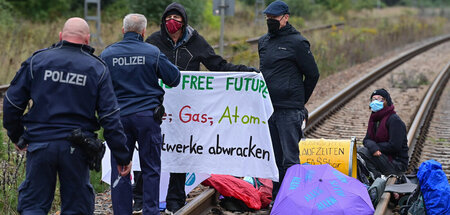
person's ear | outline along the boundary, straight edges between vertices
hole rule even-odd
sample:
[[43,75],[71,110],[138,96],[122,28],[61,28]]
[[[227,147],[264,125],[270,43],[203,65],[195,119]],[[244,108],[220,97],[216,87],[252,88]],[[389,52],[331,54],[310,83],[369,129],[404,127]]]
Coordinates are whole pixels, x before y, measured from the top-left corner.
[[141,35],[142,35],[143,38],[145,38],[145,35],[146,29],[144,28]]
[[62,41],[62,32],[59,32],[59,41]]
[[122,27],[122,33],[125,34],[124,29],[124,27]]
[[90,34],[87,34],[85,38],[85,44],[88,45],[89,45],[90,39]]

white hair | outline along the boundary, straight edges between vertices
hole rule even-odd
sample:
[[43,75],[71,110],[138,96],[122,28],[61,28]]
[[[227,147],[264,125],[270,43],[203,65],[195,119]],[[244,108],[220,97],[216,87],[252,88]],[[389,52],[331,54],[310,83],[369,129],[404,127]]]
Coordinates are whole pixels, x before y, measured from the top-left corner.
[[147,24],[147,20],[145,16],[141,14],[133,13],[125,16],[123,20],[123,24],[124,32],[134,32],[139,33],[143,32],[146,28]]

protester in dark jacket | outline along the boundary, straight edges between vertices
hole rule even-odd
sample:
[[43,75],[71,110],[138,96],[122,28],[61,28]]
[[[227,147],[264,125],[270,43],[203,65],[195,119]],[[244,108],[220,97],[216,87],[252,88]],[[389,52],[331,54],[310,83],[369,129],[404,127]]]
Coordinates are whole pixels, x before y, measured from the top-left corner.
[[281,1],[274,1],[263,11],[266,15],[268,28],[268,33],[260,38],[258,44],[258,48],[260,59],[260,69],[265,79],[274,109],[273,113],[269,120],[269,125],[275,157],[279,172],[279,182],[274,182],[273,193],[273,199],[275,199],[286,171],[291,166],[299,163],[299,151],[298,144],[303,135],[302,128],[302,123],[305,118],[306,111],[304,106],[310,97],[314,89],[319,78],[319,74],[317,66],[313,56],[310,50],[310,44],[293,26],[288,23],[289,15],[289,9],[287,4]]
[[358,152],[365,161],[368,169],[373,173],[375,178],[379,177],[383,175],[397,174],[406,170],[408,162],[408,152],[406,127],[404,123],[396,113],[389,93],[384,89],[377,89],[372,94],[370,98],[371,101],[370,106],[372,113],[369,119],[368,127],[366,135],[363,141],[364,147],[358,149]]
[[[161,21],[161,30],[154,33],[146,39],[146,42],[150,43],[156,46],[182,71],[199,71],[201,62],[209,71],[256,71],[256,69],[242,65],[236,65],[229,63],[220,56],[215,53],[213,48],[208,43],[197,31],[188,24],[188,18],[184,8],[181,4],[173,3],[168,6],[163,14]],[[170,31],[175,31],[172,33],[168,32]],[[178,15],[179,19],[176,18]]]
[[[154,33],[145,40],[150,43],[158,47],[168,58],[172,62],[181,70],[186,71],[199,71],[201,62],[209,71],[252,71],[259,72],[255,68],[242,65],[236,65],[229,63],[219,55],[216,55],[213,49],[203,37],[194,29],[188,25],[188,17],[184,7],[178,3],[171,3],[166,9],[163,14],[161,21],[161,30]],[[175,212],[184,206],[186,198],[185,187],[186,173],[171,173],[170,178],[168,192],[166,199],[166,203],[167,213]],[[134,210],[136,211],[140,209],[142,191],[139,174],[137,172],[137,182],[134,186],[134,197],[135,203]]]

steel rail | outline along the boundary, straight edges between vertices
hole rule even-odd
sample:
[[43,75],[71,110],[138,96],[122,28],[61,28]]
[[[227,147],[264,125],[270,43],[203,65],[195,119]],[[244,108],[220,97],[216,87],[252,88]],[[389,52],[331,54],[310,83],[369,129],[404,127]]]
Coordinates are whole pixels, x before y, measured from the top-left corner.
[[322,104],[317,108],[310,113],[308,120],[308,124],[305,129],[306,134],[323,120],[327,116],[345,103],[353,98],[363,89],[367,88],[373,80],[375,80],[383,76],[391,71],[400,65],[409,60],[417,55],[438,45],[450,40],[450,34],[434,38],[433,40],[425,44],[402,54],[396,58],[376,68],[355,82],[351,84],[345,88],[336,95],[331,98]]
[[203,192],[198,196],[196,197],[190,202],[183,207],[178,211],[174,214],[177,215],[199,215],[206,211],[206,210],[214,205],[216,196],[216,192],[214,188],[209,188],[209,189]]
[[[450,64],[449,62],[436,78],[433,83],[428,90],[426,95],[422,100],[421,105],[416,113],[414,120],[411,125],[407,135],[409,151],[408,152],[410,159],[414,150],[418,139],[423,130],[423,126],[426,122],[426,118],[432,113],[432,110],[436,103],[450,76]],[[388,204],[391,197],[391,192],[384,192],[376,208],[374,215],[381,215],[385,214],[388,207]],[[396,178],[389,178],[386,185],[394,184],[396,182]]]

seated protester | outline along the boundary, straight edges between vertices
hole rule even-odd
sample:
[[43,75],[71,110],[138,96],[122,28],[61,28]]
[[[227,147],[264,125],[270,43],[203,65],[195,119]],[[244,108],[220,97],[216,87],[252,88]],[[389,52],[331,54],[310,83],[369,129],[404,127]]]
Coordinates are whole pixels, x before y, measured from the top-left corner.
[[369,106],[372,111],[369,119],[367,132],[363,142],[364,147],[358,149],[358,154],[365,160],[368,170],[372,172],[375,178],[377,178],[383,175],[397,174],[406,171],[408,160],[408,152],[406,127],[404,123],[396,113],[389,93],[384,89],[377,89],[372,94],[370,98],[371,102]]

